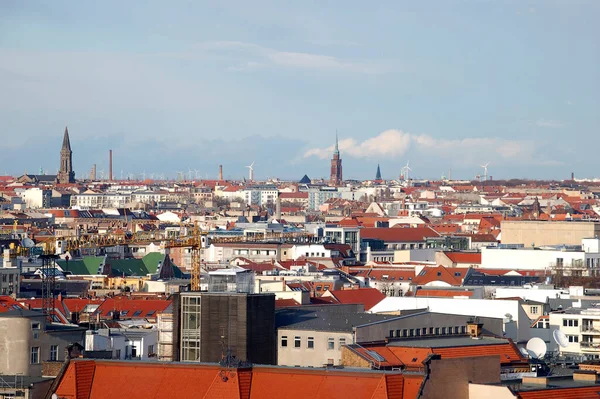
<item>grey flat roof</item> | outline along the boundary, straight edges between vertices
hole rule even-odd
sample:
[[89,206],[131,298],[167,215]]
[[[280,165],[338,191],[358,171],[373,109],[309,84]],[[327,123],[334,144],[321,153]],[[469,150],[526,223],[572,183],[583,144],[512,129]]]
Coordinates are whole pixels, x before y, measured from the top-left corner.
[[404,347],[427,348],[460,347],[471,346],[493,345],[504,344],[510,342],[506,339],[491,337],[481,337],[478,339],[474,339],[468,336],[455,336],[441,337],[437,337],[429,338],[409,338],[405,340],[394,340],[389,342],[387,346]]
[[354,327],[375,322],[391,319],[400,317],[396,315],[383,315],[363,313],[345,312],[331,312],[320,309],[319,310],[299,308],[288,309],[284,308],[276,311],[276,324],[277,328],[285,329],[308,330],[325,331],[348,332],[352,332]]

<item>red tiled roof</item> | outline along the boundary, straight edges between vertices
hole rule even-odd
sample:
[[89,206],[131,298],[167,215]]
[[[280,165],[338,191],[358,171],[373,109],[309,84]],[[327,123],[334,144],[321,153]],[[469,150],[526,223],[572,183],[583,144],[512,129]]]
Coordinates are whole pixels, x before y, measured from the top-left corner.
[[481,253],[457,252],[449,252],[444,252],[444,254],[454,263],[477,264],[481,264]]
[[295,192],[289,193],[283,192],[279,194],[280,199],[284,200],[287,199],[308,199],[308,192]]
[[357,289],[337,290],[330,291],[330,293],[340,304],[363,304],[366,311],[370,309],[381,301],[386,297],[382,292],[374,288],[361,288]]
[[18,302],[11,297],[9,296],[0,296],[0,313],[4,313],[12,310],[23,309],[25,308]]
[[300,306],[300,303],[293,299],[277,299],[275,302],[275,308],[291,307]]
[[413,228],[364,228],[360,230],[361,239],[377,239],[382,240],[385,242],[420,242],[425,241],[426,238],[431,237],[438,237],[441,235],[426,225]]
[[550,388],[520,392],[516,395],[520,399],[546,399],[551,397],[563,399],[597,399],[600,395],[600,386],[594,384],[594,386],[562,388]]
[[[139,318],[156,317],[156,313],[164,311],[172,302],[168,300],[154,299],[132,299],[124,297],[117,297],[113,298],[108,298],[98,307],[97,312],[100,313],[101,317],[110,317],[107,313],[114,311],[120,311],[118,312],[128,311],[128,313],[122,317],[129,318]],[[139,314],[135,314],[139,311]]]
[[298,368],[284,368],[265,366],[255,366],[251,368],[225,370],[217,365],[210,364],[108,361],[82,360],[71,361],[56,388],[56,393],[60,398],[75,399],[81,398],[98,399],[110,397],[136,399],[176,397],[181,399],[192,398],[232,398],[257,399],[281,397],[284,392],[287,399],[311,398],[332,399],[362,398],[381,399],[409,399],[416,398],[424,376],[366,370],[329,370]]
[[438,281],[442,281],[454,286],[460,286],[469,268],[447,268],[441,265],[434,267],[424,267],[419,274],[413,279],[413,283],[417,285],[424,285],[431,282]]

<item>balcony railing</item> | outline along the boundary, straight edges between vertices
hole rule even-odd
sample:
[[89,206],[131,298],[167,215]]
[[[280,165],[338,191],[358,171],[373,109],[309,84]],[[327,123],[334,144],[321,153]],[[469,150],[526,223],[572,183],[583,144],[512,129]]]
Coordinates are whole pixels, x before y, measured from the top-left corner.
[[600,342],[580,342],[580,347],[582,350],[593,351],[600,351]]
[[581,332],[585,334],[596,334],[600,335],[600,329],[597,329],[592,326],[582,326],[581,328]]

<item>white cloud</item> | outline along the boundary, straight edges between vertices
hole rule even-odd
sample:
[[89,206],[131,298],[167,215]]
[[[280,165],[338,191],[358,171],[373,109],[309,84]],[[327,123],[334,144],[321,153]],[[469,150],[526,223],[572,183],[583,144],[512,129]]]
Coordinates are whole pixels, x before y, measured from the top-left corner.
[[[342,156],[349,156],[355,158],[386,158],[391,159],[403,156],[442,159],[458,165],[463,165],[486,162],[512,162],[528,164],[540,164],[547,162],[536,157],[536,147],[535,142],[526,140],[508,140],[492,137],[456,139],[439,139],[426,134],[416,135],[394,129],[383,132],[374,137],[359,142],[354,139],[348,138],[340,141],[339,146]],[[331,157],[334,145],[324,148],[312,148],[304,153],[304,158],[314,156],[324,159]]]
[[350,60],[344,60],[334,56],[309,53],[305,52],[281,51],[251,43],[235,41],[218,41],[216,42],[207,42],[199,44],[197,48],[205,52],[212,52],[223,53],[232,59],[241,59],[241,62],[235,66],[229,67],[228,70],[239,71],[253,68],[253,64],[275,66],[289,68],[342,71],[347,71],[356,73],[375,74],[386,72],[384,67],[368,62],[362,62]]
[[556,129],[557,128],[562,128],[565,124],[559,121],[555,120],[552,120],[540,119],[534,124],[539,127]]

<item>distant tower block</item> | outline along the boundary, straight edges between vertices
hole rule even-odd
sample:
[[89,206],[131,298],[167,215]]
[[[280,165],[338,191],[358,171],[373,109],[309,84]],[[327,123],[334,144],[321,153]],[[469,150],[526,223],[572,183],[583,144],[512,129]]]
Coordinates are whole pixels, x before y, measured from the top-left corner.
[[336,131],[336,140],[335,147],[331,161],[330,180],[330,184],[336,186],[340,186],[343,180],[342,171],[342,161],[340,157],[338,142],[338,136]]
[[223,181],[223,165],[219,165],[219,181]]
[[113,149],[109,150],[109,181],[112,181],[113,179],[113,163],[112,150]]
[[90,180],[92,181],[96,181],[96,164],[93,164],[90,174]]
[[60,153],[60,166],[59,171],[57,177],[57,182],[62,184],[71,183],[75,183],[75,173],[72,168],[72,153],[69,136],[68,129],[66,126],[65,128],[62,147]]

